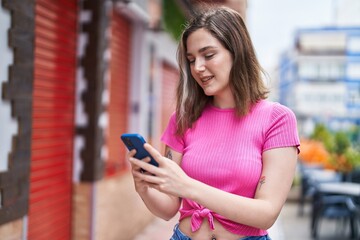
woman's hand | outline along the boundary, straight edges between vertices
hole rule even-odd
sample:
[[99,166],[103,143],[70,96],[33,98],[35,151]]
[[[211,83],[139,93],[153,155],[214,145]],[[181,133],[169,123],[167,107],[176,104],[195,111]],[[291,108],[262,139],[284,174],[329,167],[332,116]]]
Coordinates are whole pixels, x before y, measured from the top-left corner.
[[[129,156],[129,160],[132,166],[132,171],[134,178],[137,191],[144,191],[148,187],[156,189],[161,192],[174,196],[183,198],[189,188],[186,187],[191,179],[188,177],[176,162],[170,159],[163,156],[154,148],[150,144],[146,143],[144,146],[145,148],[159,164],[159,168],[147,163],[151,160],[148,157],[142,160],[139,160],[133,157],[135,153],[132,152]],[[142,169],[145,171],[143,173]]]
[[[149,210],[155,215],[163,219],[168,220],[175,216],[179,209],[181,202],[178,196],[181,188],[174,186],[173,182],[180,181],[181,178],[167,178],[166,175],[181,176],[186,176],[178,165],[181,162],[182,154],[172,150],[168,147],[166,147],[168,158],[163,157],[161,154],[148,144],[145,145],[146,149],[155,159],[159,163],[159,167],[156,167],[148,163],[151,158],[138,159],[134,158],[136,151],[134,150],[130,151],[127,156],[132,168],[132,173],[134,180],[136,190]],[[168,191],[173,187],[175,191]]]
[[[140,194],[147,191],[148,187],[148,186],[147,182],[143,181],[142,178],[137,177],[142,175],[139,174],[150,174],[146,172],[142,169],[142,168],[133,163],[134,162],[130,159],[135,159],[134,156],[136,154],[136,150],[134,149],[127,153],[127,159],[129,160],[132,169],[131,172],[133,176],[135,187],[136,191]],[[149,162],[150,160],[149,158],[146,158],[141,160],[136,160],[139,161]]]

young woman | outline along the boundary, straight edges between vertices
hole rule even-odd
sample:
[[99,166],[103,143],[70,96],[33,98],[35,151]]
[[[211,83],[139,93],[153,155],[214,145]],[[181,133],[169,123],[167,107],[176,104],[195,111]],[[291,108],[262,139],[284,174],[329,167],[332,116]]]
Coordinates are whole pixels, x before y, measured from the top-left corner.
[[179,222],[174,229],[174,234],[171,239],[183,239],[206,240],[270,239],[266,230],[273,225],[279,214],[292,184],[296,165],[299,143],[295,116],[289,109],[282,105],[265,100],[268,92],[261,78],[261,70],[245,25],[240,15],[231,9],[222,7],[197,15],[188,25],[184,31],[178,47],[178,59],[180,70],[180,80],[177,92],[177,109],[170,119],[169,124],[162,137],[162,141],[166,144],[165,157],[147,143],[145,147],[158,163],[159,168],[148,164],[149,159],[140,160],[133,158],[135,152],[131,151],[128,156],[132,169],[136,190],[150,211],[157,216],[169,220],[180,210]]

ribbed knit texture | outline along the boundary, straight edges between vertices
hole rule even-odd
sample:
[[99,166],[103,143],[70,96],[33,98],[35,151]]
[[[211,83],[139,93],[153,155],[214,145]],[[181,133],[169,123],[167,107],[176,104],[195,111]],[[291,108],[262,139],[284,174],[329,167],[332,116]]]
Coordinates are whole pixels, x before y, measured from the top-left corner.
[[[174,113],[170,119],[169,124],[162,137],[162,141],[171,148],[183,154],[181,166],[187,175],[204,183],[222,190],[244,197],[253,198],[261,175],[262,167],[262,155],[263,151],[274,148],[293,146],[299,147],[299,140],[295,115],[291,110],[280,104],[262,100],[253,106],[249,114],[244,117],[236,117],[234,109],[220,109],[210,105],[205,108],[201,116],[190,130],[189,128],[183,137],[175,137],[176,127],[176,117]],[[192,231],[196,231],[201,225],[202,220],[206,218],[213,229],[213,217],[217,220],[229,231],[236,234],[248,236],[255,236],[266,235],[266,231],[231,221],[216,213],[211,211],[188,199],[183,199],[180,220],[186,217],[191,217]],[[241,209],[234,209],[234,211],[241,211]]]

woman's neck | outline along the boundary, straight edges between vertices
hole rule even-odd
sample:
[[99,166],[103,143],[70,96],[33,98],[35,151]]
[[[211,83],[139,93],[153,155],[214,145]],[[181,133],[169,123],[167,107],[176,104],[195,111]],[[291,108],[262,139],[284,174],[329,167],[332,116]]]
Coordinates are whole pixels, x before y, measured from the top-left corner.
[[236,106],[234,98],[231,96],[227,96],[222,98],[217,96],[213,98],[212,104],[216,107],[222,109],[226,109],[235,108]]

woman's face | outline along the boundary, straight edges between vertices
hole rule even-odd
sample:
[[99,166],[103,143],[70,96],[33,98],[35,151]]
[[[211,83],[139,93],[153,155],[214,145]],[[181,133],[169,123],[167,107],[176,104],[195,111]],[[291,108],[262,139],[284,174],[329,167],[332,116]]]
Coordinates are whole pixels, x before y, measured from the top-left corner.
[[221,98],[232,95],[229,84],[229,77],[233,62],[231,53],[214,37],[205,29],[199,29],[189,35],[186,42],[187,48],[187,58],[189,62],[192,76],[202,88],[207,96],[214,96],[215,101],[217,96]]

